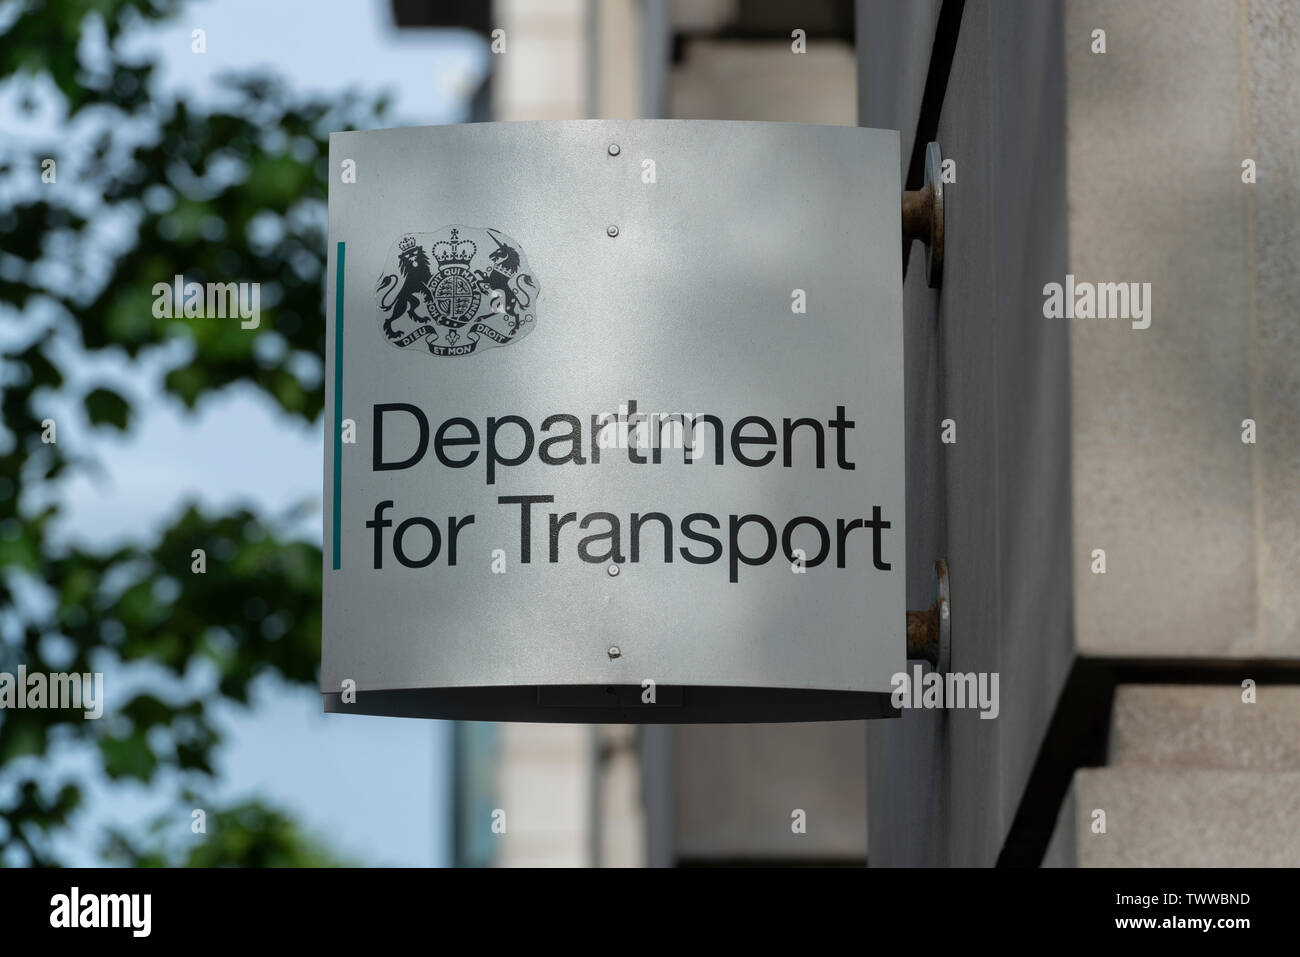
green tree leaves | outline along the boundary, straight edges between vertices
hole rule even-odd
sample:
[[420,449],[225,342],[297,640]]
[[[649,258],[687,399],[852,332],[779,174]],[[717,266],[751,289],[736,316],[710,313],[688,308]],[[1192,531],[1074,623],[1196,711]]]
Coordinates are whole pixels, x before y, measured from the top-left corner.
[[[374,109],[357,99],[303,102],[282,83],[269,77],[230,78],[216,109],[183,102],[158,89],[152,64],[127,60],[118,42],[127,32],[177,14],[180,0],[26,0],[0,27],[0,84],[26,98],[56,89],[65,123],[54,143],[0,140],[0,320],[7,325],[0,365],[0,671],[88,672],[147,668],[153,676],[142,689],[107,686],[104,718],[86,721],[78,710],[0,710],[0,862],[57,863],[51,836],[69,826],[82,801],[83,780],[51,781],[39,758],[57,747],[79,748],[97,758],[98,774],[107,781],[181,781],[200,792],[210,787],[220,735],[211,708],[217,700],[248,702],[251,684],[262,674],[314,686],[319,662],[321,558],[319,548],[293,539],[299,514],[266,518],[244,508],[213,516],[185,503],[163,531],[143,530],[128,543],[109,550],[54,542],[59,480],[94,464],[76,431],[59,425],[57,442],[42,441],[43,423],[70,402],[80,404],[91,427],[124,432],[135,422],[133,399],[107,382],[84,383],[73,365],[109,360],[133,380],[145,359],[183,342],[183,357],[162,376],[164,394],[189,408],[234,384],[250,385],[280,408],[310,423],[321,414],[327,132],[373,123]],[[104,847],[111,859],[131,864],[304,864],[332,862],[281,813],[250,802],[226,809],[212,803],[205,835],[190,835],[187,810],[164,816],[143,846],[119,828]],[[155,284],[186,281],[260,283],[261,323],[243,330],[238,320],[157,317]],[[31,190],[6,187],[36,181],[47,158],[57,161],[57,181]],[[109,244],[97,227],[111,220],[129,236]],[[205,572],[191,571],[195,548],[206,553]]]
[[127,400],[118,393],[107,388],[99,387],[88,393],[83,400],[89,421],[95,425],[108,425],[120,431],[127,430],[130,409]]

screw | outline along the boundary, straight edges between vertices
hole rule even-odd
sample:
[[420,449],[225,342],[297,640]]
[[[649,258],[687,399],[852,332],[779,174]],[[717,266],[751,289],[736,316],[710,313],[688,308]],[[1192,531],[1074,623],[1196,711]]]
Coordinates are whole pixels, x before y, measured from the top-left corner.
[[611,238],[616,238],[619,234],[619,228],[615,225],[610,225],[607,229],[607,235]]
[[620,573],[620,567],[616,564],[612,564],[608,567],[607,572],[610,577],[617,577]]
[[608,656],[611,660],[621,657],[621,649],[615,645],[608,648]]
[[621,149],[619,145],[615,143],[611,143],[608,148],[608,152],[610,156],[615,156],[620,155]]

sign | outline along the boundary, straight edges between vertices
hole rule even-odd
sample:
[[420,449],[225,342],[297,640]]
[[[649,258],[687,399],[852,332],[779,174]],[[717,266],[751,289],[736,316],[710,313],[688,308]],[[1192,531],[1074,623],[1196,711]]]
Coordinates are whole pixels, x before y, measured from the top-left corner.
[[322,691],[327,711],[502,720],[575,721],[778,721],[890,716],[891,677],[905,668],[905,533],[899,140],[893,131],[788,124],[668,120],[477,124],[333,134],[330,145]]

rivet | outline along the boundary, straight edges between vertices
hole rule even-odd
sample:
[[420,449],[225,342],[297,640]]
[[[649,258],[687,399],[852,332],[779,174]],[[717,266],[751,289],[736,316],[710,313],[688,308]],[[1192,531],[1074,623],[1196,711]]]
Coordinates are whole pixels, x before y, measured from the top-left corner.
[[610,156],[615,156],[620,155],[621,149],[619,145],[615,143],[611,143],[608,148],[608,152]]
[[607,235],[611,238],[616,238],[619,234],[619,228],[615,225],[610,225],[607,229]]
[[612,564],[608,567],[607,572],[610,577],[617,577],[620,573],[620,567],[616,564]]
[[608,648],[608,657],[611,659],[616,659],[621,657],[621,649],[615,645]]

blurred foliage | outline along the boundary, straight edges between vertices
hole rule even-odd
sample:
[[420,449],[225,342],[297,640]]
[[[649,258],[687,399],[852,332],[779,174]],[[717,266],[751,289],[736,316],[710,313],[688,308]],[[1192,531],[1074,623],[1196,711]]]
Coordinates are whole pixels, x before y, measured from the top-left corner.
[[[59,513],[53,483],[95,467],[73,428],[60,427],[57,444],[42,443],[43,422],[62,399],[83,412],[87,429],[128,430],[134,403],[120,381],[86,381],[86,369],[116,368],[129,383],[144,359],[183,342],[189,356],[165,374],[164,391],[188,407],[235,383],[250,384],[291,414],[313,423],[321,412],[328,131],[372,125],[383,103],[299,101],[283,84],[267,77],[226,79],[213,105],[190,104],[159,88],[150,63],[133,61],[120,50],[124,36],[177,14],[180,0],[22,0],[0,4],[0,89],[32,109],[56,101],[59,136],[46,144],[0,137],[0,315],[6,325],[0,371],[0,672],[90,672],[147,662],[165,678],[123,700],[109,688],[102,720],[84,720],[79,710],[0,710],[0,861],[58,864],[54,841],[83,803],[84,780],[55,780],[39,758],[62,746],[93,750],[101,780],[211,782],[219,732],[210,708],[221,699],[247,703],[251,681],[265,673],[314,686],[319,659],[321,550],[284,538],[292,515],[269,520],[244,510],[212,517],[189,505],[162,534],[105,552],[58,545],[50,537]],[[327,864],[327,856],[279,813],[251,804],[227,809],[210,808],[207,837],[178,858],[157,828],[158,847],[138,847],[117,831],[105,850],[111,859],[132,864]],[[180,274],[188,281],[260,282],[262,323],[253,331],[236,321],[155,318],[153,287]],[[195,672],[217,674],[218,693],[193,694]],[[129,241],[106,242],[101,223],[125,223]],[[56,182],[36,185],[45,159],[56,160]],[[206,574],[191,573],[192,551],[206,550]],[[167,818],[189,837],[189,814]]]
[[[282,812],[249,801],[220,811],[204,820],[204,833],[196,833],[193,816],[179,823],[175,815],[160,816],[150,827],[150,843],[144,847],[120,829],[111,830],[103,852],[110,862],[127,866],[146,867],[188,866],[195,867],[235,866],[244,867],[316,867],[349,866],[304,832]],[[183,827],[185,836],[178,840],[176,835]]]

